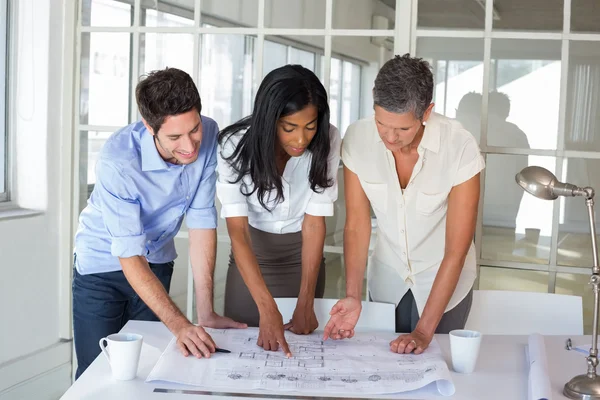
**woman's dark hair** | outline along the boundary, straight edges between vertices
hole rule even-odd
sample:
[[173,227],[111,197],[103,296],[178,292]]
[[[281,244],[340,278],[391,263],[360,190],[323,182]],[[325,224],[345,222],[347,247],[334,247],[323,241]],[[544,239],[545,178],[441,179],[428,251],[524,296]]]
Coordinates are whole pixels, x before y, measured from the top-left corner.
[[[329,109],[326,90],[313,72],[299,65],[286,65],[270,72],[263,80],[257,92],[252,115],[245,118],[222,130],[219,135],[219,144],[223,144],[237,134],[243,135],[234,151],[228,156],[222,155],[238,175],[231,183],[239,183],[248,174],[253,184],[251,189],[243,182],[241,190],[244,195],[251,196],[255,191],[261,206],[270,211],[266,203],[272,199],[277,204],[284,199],[282,180],[277,170],[275,154],[277,144],[277,124],[280,118],[299,112],[309,105],[315,105],[318,111],[317,131],[307,149],[312,157],[309,173],[310,186],[313,191],[320,192],[334,184],[328,177],[328,158],[330,150],[329,123]],[[274,199],[269,195],[274,188],[277,192]]]
[[166,117],[185,113],[195,108],[200,114],[201,110],[201,102],[199,93],[190,75],[183,71],[175,68],[167,68],[162,70],[156,70],[151,72],[147,75],[137,84],[136,91],[136,101],[141,115],[157,135]]

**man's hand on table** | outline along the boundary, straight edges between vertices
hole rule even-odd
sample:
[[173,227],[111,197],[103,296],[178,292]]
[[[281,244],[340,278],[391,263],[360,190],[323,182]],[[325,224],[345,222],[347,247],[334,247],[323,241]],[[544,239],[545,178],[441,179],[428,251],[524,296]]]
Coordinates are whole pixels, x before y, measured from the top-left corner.
[[192,354],[197,358],[209,358],[211,354],[215,352],[216,345],[210,335],[200,326],[194,325],[188,321],[186,325],[174,331],[174,333],[177,339],[177,345],[182,354],[186,357]]
[[198,315],[199,326],[194,325],[185,319],[181,327],[174,329],[174,333],[177,339],[177,345],[182,354],[187,357],[191,354],[198,358],[209,358],[211,354],[215,352],[216,345],[210,335],[204,330],[203,326],[218,329],[226,329],[231,328],[242,329],[247,327],[246,324],[237,322],[227,317],[221,316],[211,311],[205,315]]

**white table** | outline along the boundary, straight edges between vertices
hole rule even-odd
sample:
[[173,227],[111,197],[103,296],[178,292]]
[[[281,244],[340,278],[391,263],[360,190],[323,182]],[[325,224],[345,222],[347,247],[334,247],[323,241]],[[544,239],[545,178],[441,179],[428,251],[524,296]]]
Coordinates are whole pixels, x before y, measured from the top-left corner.
[[[122,382],[114,380],[111,376],[109,364],[104,356],[100,355],[64,395],[61,400],[144,400],[148,399],[165,400],[246,399],[250,396],[228,396],[173,393],[154,393],[155,388],[160,388],[201,391],[201,388],[174,384],[145,384],[145,380],[173,335],[160,322],[129,321],[122,331],[144,335],[144,344],[139,365],[138,376],[135,380]],[[528,336],[483,336],[480,353],[475,373],[463,375],[452,372],[452,378],[456,387],[455,396],[445,397],[438,394],[421,394],[417,392],[392,396],[373,396],[369,398],[436,399],[478,400],[482,399],[523,400],[527,399],[527,369],[525,350]],[[585,373],[586,369],[585,355],[574,351],[565,350],[565,336],[546,336],[545,340],[553,395],[553,399],[567,399],[562,394],[563,385],[574,375]],[[446,360],[450,364],[448,335],[436,335]],[[573,345],[591,344],[591,336],[572,336]],[[260,394],[270,393],[262,391],[254,391],[252,398],[261,398]]]

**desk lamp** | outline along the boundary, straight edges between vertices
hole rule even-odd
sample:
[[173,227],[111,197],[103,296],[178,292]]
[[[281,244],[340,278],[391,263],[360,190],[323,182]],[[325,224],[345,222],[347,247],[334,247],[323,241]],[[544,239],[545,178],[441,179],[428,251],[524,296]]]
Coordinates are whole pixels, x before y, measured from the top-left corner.
[[594,308],[593,321],[592,344],[587,360],[588,369],[586,374],[576,376],[566,383],[563,391],[564,395],[571,399],[588,400],[600,399],[600,377],[595,373],[599,361],[597,344],[599,301],[600,271],[596,241],[596,234],[594,214],[594,190],[590,187],[581,188],[572,184],[559,182],[553,173],[541,167],[535,166],[530,166],[525,168],[515,176],[516,181],[524,190],[538,198],[549,200],[554,200],[561,196],[569,197],[584,196],[588,212],[592,244],[593,264],[590,282],[592,286],[594,295]]

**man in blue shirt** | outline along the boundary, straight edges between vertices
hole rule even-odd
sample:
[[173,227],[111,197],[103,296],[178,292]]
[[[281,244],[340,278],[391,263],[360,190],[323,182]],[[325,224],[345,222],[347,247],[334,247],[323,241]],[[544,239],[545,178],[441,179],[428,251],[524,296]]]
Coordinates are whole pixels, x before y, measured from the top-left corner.
[[[162,320],[177,338],[178,347],[185,356],[192,354],[197,357],[209,357],[216,345],[201,326],[220,328],[242,328],[246,326],[215,314],[213,310],[213,276],[216,254],[216,236],[217,216],[214,202],[216,183],[215,173],[218,126],[212,119],[200,115],[201,103],[197,89],[189,74],[177,69],[169,68],[151,73],[136,86],[136,98],[142,121],[126,126],[112,135],[103,146],[96,167],[96,184],[86,207],[80,215],[78,231],[75,238],[75,263],[73,285],[73,309],[75,344],[78,362],[77,379],[101,351],[97,343],[103,337],[119,331],[128,320]],[[190,256],[195,284],[199,326],[193,325],[176,306],[168,294],[176,254],[174,239],[185,216],[189,231]]]

